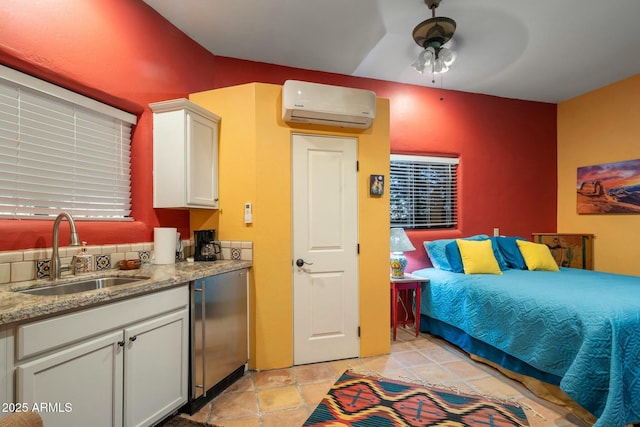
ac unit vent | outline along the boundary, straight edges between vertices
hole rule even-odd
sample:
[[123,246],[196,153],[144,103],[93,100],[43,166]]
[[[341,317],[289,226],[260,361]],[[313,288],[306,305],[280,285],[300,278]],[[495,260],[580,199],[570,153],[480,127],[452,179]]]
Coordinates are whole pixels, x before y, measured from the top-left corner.
[[371,91],[292,80],[287,80],[283,86],[282,113],[283,120],[289,122],[317,124],[322,125],[365,129],[370,127],[376,114],[376,94]]

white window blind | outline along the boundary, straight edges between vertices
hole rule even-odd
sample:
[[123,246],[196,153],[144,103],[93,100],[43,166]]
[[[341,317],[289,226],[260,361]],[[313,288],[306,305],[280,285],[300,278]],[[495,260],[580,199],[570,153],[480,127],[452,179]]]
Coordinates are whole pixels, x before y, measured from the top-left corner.
[[78,219],[113,220],[131,220],[130,169],[130,147],[132,127],[136,122],[135,116],[91,99],[0,65],[0,218],[41,218],[54,217],[65,210]]
[[457,167],[459,162],[458,158],[447,158],[391,154],[390,183],[389,187],[391,211],[391,227],[397,227],[413,229],[420,228],[454,228],[457,224]]

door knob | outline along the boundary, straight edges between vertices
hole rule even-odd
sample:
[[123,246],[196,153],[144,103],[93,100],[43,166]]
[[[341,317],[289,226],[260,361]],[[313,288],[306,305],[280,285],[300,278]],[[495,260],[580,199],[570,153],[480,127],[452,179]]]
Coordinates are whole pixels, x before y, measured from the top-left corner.
[[306,262],[302,259],[300,258],[296,260],[296,265],[299,267],[303,267],[303,265],[313,265],[313,263]]

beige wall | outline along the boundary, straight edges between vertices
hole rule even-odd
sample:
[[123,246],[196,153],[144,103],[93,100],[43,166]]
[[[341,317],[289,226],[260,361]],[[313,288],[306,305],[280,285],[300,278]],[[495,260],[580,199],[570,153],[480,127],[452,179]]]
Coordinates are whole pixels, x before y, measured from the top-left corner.
[[[291,136],[292,132],[318,133],[358,138],[359,178],[359,238],[361,249],[359,260],[360,304],[359,310],[361,330],[360,355],[367,356],[388,353],[390,349],[389,330],[389,286],[388,282],[389,208],[388,194],[380,198],[369,197],[369,174],[385,174],[388,183],[390,142],[389,131],[389,102],[385,99],[377,99],[377,116],[372,127],[365,131],[309,126],[292,127],[281,120],[281,85],[254,83],[191,94],[191,100],[221,116],[220,143],[220,211],[193,210],[190,215],[191,229],[217,228],[219,239],[253,240],[253,265],[250,284],[250,368],[262,370],[291,366],[293,362],[292,250],[291,219]],[[253,224],[243,224],[243,206],[245,202],[253,202]]]
[[576,184],[578,167],[640,158],[640,74],[633,77],[559,104],[558,109],[558,232],[593,233],[595,237],[594,244],[594,269],[602,271],[640,275],[640,245],[638,241],[640,229],[640,214],[577,215],[576,210]]

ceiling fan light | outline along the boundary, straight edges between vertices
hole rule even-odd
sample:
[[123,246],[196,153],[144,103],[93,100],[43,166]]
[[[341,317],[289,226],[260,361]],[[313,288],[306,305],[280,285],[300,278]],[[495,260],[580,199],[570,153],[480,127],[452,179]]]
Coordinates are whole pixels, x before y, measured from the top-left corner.
[[434,49],[432,48],[428,48],[423,51],[423,60],[427,66],[433,63],[437,57],[437,55]]
[[413,40],[424,49],[412,66],[421,73],[428,68],[432,74],[444,73],[448,71],[451,64],[456,60],[457,53],[447,48],[441,47],[452,38],[455,32],[457,25],[453,19],[445,17],[435,17],[435,10],[438,6],[441,0],[425,0],[425,4],[432,10],[432,17],[418,24],[413,31]]
[[457,56],[456,52],[453,51],[447,48],[441,48],[438,54],[438,58],[442,60],[442,62],[448,66],[452,64],[455,60]]
[[425,63],[418,58],[413,62],[412,66],[415,70],[421,74],[423,74],[425,69]]

